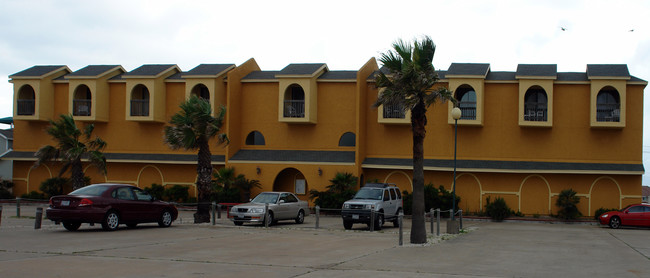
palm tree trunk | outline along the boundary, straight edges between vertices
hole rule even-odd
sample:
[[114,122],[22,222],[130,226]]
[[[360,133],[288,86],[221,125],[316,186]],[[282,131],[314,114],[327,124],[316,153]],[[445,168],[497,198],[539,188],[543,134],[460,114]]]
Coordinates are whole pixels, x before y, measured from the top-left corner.
[[198,176],[197,178],[198,200],[197,211],[194,215],[194,223],[205,223],[210,222],[210,204],[211,182],[212,173],[211,156],[208,141],[204,139],[200,139],[199,145],[197,171]]
[[78,159],[71,162],[71,169],[70,167],[71,174],[71,178],[73,190],[75,190],[83,187],[87,185],[85,183],[83,169],[81,161]]
[[412,122],[413,142],[413,191],[412,214],[412,227],[410,237],[410,242],[415,244],[426,243],[426,231],[424,213],[425,208],[424,195],[423,147],[423,143],[426,133],[426,109],[424,103],[420,102],[411,111],[412,115],[411,122]]

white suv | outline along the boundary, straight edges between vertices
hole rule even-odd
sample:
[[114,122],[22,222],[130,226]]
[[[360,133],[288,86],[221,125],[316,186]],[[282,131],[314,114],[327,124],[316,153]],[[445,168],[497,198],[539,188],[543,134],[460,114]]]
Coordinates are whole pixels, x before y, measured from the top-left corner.
[[383,225],[385,220],[392,220],[394,227],[399,227],[398,215],[403,209],[403,203],[401,194],[398,187],[393,184],[381,183],[368,183],[357,192],[353,199],[347,201],[343,204],[342,213],[343,224],[345,229],[351,229],[354,223],[365,223],[370,227],[371,223],[370,214],[371,210],[375,212],[374,227],[375,230],[380,230]]

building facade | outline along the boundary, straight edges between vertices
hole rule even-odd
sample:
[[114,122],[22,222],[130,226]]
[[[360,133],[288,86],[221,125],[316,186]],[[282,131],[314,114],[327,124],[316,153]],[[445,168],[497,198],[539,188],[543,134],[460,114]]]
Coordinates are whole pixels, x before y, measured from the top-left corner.
[[[91,65],[73,72],[66,66],[36,66],[9,76],[14,88],[14,150],[6,156],[14,162],[13,178],[15,195],[35,190],[43,180],[58,174],[60,165],[52,163],[33,168],[34,152],[43,145],[53,143],[44,131],[49,121],[61,114],[72,114],[80,124],[95,123],[95,133],[107,142],[108,173],[105,177],[89,165],[83,170],[94,182],[120,182],[146,187],[152,184],[192,186],[195,195],[196,153],[170,150],[163,142],[163,129],[182,101],[193,95],[209,100],[214,111],[227,108],[224,130],[231,142],[226,146],[211,145],[214,168],[233,167],[237,173],[260,181],[262,188],[253,192],[276,190],[296,192],[301,199],[308,200],[310,190],[324,190],[337,172],[352,173],[362,181],[373,180],[397,184],[402,190],[412,192],[412,142],[409,113],[398,107],[372,107],[379,93],[373,79],[379,67],[373,57],[356,71],[330,71],[326,64],[291,64],[279,71],[262,71],[253,58],[241,64],[203,64],[185,72],[175,65],[145,65],[128,72],[119,65]],[[647,82],[630,75],[626,65],[587,65],[585,72],[557,72],[557,66],[550,64],[521,64],[513,72],[492,72],[489,64],[453,63],[448,69],[439,71],[440,83],[454,92],[463,114],[458,124],[458,151],[456,193],[462,198],[458,208],[471,212],[482,210],[488,197],[503,197],[512,209],[527,214],[556,214],[555,200],[563,189],[574,189],[581,198],[579,209],[585,215],[591,215],[599,208],[621,207],[641,201],[643,92]],[[429,107],[425,155],[425,182],[452,188],[453,174],[454,121],[451,116],[452,103],[439,103]]]

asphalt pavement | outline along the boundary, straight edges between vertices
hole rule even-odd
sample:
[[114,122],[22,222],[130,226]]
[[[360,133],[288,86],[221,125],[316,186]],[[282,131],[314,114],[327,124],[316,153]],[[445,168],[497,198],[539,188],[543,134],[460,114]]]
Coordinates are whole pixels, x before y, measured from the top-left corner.
[[465,220],[463,233],[456,235],[445,234],[446,228],[443,221],[440,236],[429,234],[428,244],[409,244],[410,219],[405,220],[403,245],[399,245],[399,229],[388,222],[381,231],[369,232],[366,225],[355,224],[352,230],[344,230],[340,217],[321,216],[316,230],[314,215],[307,217],[302,225],[284,221],[267,229],[260,225],[235,226],[227,219],[217,219],[215,224],[192,224],[192,211],[182,211],[178,220],[169,228],[160,228],[155,224],[140,225],[132,230],[123,225],[116,232],[104,232],[100,225],[90,226],[84,223],[78,232],[70,232],[48,220],[43,220],[41,229],[34,229],[35,206],[22,206],[21,215],[33,218],[15,218],[15,207],[4,204],[0,226],[0,277],[298,277],[302,278],[321,277],[596,277],[650,277],[650,229],[638,228],[611,229],[597,225],[577,224],[513,222],[501,223]]

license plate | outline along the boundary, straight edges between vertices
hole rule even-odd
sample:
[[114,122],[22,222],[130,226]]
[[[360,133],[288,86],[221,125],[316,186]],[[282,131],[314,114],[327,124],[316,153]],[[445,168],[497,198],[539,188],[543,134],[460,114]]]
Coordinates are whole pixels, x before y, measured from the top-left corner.
[[359,215],[354,214],[353,216],[352,214],[352,218],[355,219],[359,219]]
[[61,202],[61,206],[68,206],[70,205],[70,201],[68,200],[64,200],[62,201]]

